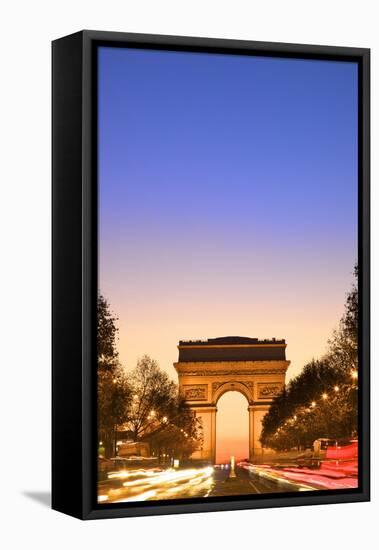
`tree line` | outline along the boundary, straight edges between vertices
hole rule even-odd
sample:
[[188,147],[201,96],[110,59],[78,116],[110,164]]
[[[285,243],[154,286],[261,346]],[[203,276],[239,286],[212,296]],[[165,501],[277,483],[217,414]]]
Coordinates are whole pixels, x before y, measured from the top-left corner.
[[289,382],[279,395],[274,399],[268,412],[263,419],[261,438],[262,445],[280,451],[296,447],[300,449],[311,445],[316,438],[325,438],[340,439],[358,436],[358,322],[358,267],[354,267],[354,282],[346,297],[344,312],[338,327],[329,339],[327,353],[321,359],[314,359],[305,365],[301,373]]
[[171,457],[188,458],[202,443],[202,428],[201,423],[186,405],[178,387],[160,367],[156,361],[147,355],[142,356],[137,362],[136,367],[128,374],[121,364],[117,348],[118,329],[117,324],[118,320],[111,311],[109,304],[103,296],[99,294],[97,308],[98,337],[97,346],[97,413],[98,441],[102,443],[107,458],[117,455],[117,446],[118,434],[123,431],[131,441],[149,442],[150,450],[158,459]]

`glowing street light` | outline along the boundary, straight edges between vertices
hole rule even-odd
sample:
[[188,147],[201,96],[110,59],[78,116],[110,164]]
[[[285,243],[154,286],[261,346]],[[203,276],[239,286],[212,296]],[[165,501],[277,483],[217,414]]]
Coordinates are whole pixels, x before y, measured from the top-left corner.
[[328,396],[327,393],[324,392],[322,395],[323,400],[327,400]]
[[315,408],[316,406],[316,402],[314,401],[313,400],[311,404],[312,408]]
[[339,387],[337,384],[335,387],[334,385],[334,390],[335,392],[339,392]]
[[356,370],[352,370],[351,375],[353,379],[357,379],[358,377],[358,372]]
[[236,478],[235,467],[235,457],[233,456],[231,456],[230,461],[230,471],[229,478]]

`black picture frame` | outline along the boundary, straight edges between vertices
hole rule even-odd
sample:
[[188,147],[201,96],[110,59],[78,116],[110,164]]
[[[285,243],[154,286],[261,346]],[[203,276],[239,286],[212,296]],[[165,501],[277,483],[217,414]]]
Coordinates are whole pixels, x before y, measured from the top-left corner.
[[[366,501],[370,499],[370,50],[361,48],[307,45],[94,31],[85,30],[52,42],[52,84],[53,106],[52,138],[53,222],[52,279],[52,508],[81,519],[88,519],[276,507]],[[236,497],[197,501],[188,500],[108,505],[98,505],[96,499],[96,309],[97,287],[97,109],[96,86],[97,77],[96,48],[100,45],[153,49],[310,59],[323,59],[358,62],[359,79],[359,190],[358,212],[359,362],[360,366],[359,407],[360,436],[359,441],[359,488],[350,490],[306,492],[299,494],[257,495],[252,498]]]

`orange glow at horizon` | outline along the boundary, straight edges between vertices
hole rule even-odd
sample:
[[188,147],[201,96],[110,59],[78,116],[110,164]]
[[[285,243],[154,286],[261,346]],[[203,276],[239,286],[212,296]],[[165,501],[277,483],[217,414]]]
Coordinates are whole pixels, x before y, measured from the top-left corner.
[[[161,368],[177,383],[178,379],[173,365],[178,359],[178,341],[184,339],[203,339],[226,336],[242,336],[264,338],[285,338],[287,344],[286,357],[291,363],[287,371],[286,382],[301,372],[305,364],[315,358],[320,358],[327,351],[327,342],[342,315],[345,296],[352,282],[351,270],[346,266],[344,272],[333,278],[325,265],[314,266],[312,278],[307,272],[308,266],[297,267],[296,278],[292,268],[286,273],[283,264],[272,265],[266,273],[259,270],[250,279],[245,272],[238,277],[226,269],[212,280],[211,273],[197,283],[193,272],[183,274],[175,281],[174,273],[168,272],[165,265],[157,262],[155,270],[138,270],[140,277],[133,279],[125,277],[122,269],[114,271],[107,285],[104,279],[100,288],[118,319],[119,334],[118,345],[121,363],[128,373],[135,367],[139,358],[146,354],[157,360]],[[248,426],[248,415],[245,404],[228,402],[225,395],[226,405],[220,399],[220,410],[217,415],[218,437],[222,435],[225,423],[220,418],[224,407],[235,428],[241,424]],[[224,434],[229,441],[222,460],[229,461],[231,447],[237,459],[248,457],[248,431],[244,437],[238,430],[233,436],[233,445],[231,435]],[[277,280],[267,274],[281,272],[281,279]],[[240,418],[240,410],[244,416]]]
[[229,463],[232,454],[237,462],[249,457],[249,423],[247,407],[248,403],[246,399],[241,393],[235,391],[231,391],[224,394],[217,403],[216,438],[216,463]]
[[[326,272],[320,270],[313,280],[305,273],[290,281],[290,272],[285,281],[282,268],[282,282],[265,279],[262,275],[246,282],[239,280],[235,281],[232,273],[224,273],[216,281],[203,281],[203,288],[197,288],[181,277],[182,289],[175,291],[175,283],[167,276],[164,288],[155,277],[146,282],[145,291],[141,294],[139,290],[143,281],[132,281],[114,275],[110,284],[103,284],[100,288],[118,319],[119,335],[118,346],[121,364],[129,371],[135,367],[138,359],[146,354],[157,360],[161,368],[166,371],[173,380],[178,380],[173,365],[178,359],[178,340],[203,339],[227,336],[238,336],[285,339],[287,344],[286,357],[291,363],[286,376],[287,382],[301,371],[304,365],[314,358],[319,358],[326,352],[327,344],[343,313],[343,306],[346,293],[350,288],[352,277],[348,267],[344,276],[334,281],[328,280]],[[272,271],[276,273],[280,266],[272,266]],[[258,288],[261,292],[255,292],[253,288]]]

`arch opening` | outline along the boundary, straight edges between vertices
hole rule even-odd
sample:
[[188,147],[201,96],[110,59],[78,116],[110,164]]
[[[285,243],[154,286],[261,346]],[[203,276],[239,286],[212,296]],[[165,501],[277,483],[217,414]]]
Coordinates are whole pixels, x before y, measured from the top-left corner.
[[243,460],[249,457],[249,424],[248,401],[246,395],[238,390],[229,389],[218,396],[217,404],[216,427],[216,463],[221,464],[229,462],[231,456],[233,455],[237,461]]

